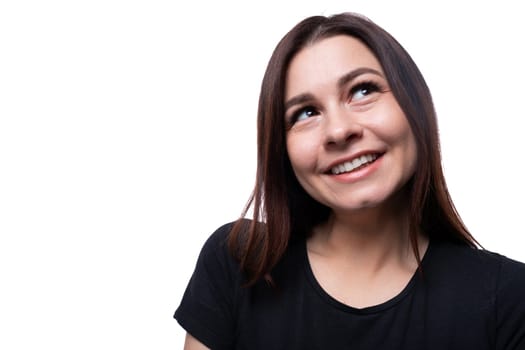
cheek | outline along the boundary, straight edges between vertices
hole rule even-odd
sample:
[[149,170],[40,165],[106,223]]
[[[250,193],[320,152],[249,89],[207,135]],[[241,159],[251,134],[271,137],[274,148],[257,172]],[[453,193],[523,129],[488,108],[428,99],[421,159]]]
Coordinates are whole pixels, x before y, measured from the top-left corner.
[[403,145],[404,151],[407,158],[407,161],[411,163],[415,163],[417,158],[417,146],[414,135],[407,120],[403,115],[402,119],[397,130],[398,132],[396,136],[399,143]]
[[407,119],[401,109],[397,104],[392,103],[389,105],[385,104],[381,110],[376,111],[377,118],[370,118],[374,121],[372,127],[383,140],[390,144],[405,144],[406,147],[415,144],[414,137]]
[[317,145],[313,137],[308,137],[307,135],[299,134],[290,134],[287,138],[287,150],[291,164],[295,171],[299,171],[311,169],[314,169],[316,165]]
[[390,140],[391,144],[395,146],[399,153],[399,159],[402,165],[404,163],[404,168],[407,176],[411,176],[415,172],[417,160],[418,153],[416,141],[411,129],[408,123],[405,119],[403,124],[402,122],[402,127],[396,128],[394,133],[391,133],[392,139]]
[[393,100],[390,104],[385,104],[382,109],[377,118],[372,118],[374,121],[372,128],[381,139],[396,150],[396,154],[398,154],[399,160],[405,164],[405,168],[409,172],[415,171],[415,164],[417,161],[417,147],[416,142],[408,121],[401,109]]
[[410,132],[408,138],[407,152],[408,154],[409,160],[408,160],[411,164],[412,173],[415,172],[418,156],[417,145],[415,139],[412,132]]

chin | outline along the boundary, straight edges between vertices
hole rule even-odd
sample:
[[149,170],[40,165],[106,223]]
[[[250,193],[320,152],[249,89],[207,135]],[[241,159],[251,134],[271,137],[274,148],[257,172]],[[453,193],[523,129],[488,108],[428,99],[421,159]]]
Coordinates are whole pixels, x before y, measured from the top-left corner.
[[395,195],[391,193],[387,194],[383,194],[377,193],[378,194],[364,196],[361,198],[357,198],[354,196],[345,201],[341,201],[341,198],[337,203],[333,202],[329,203],[323,203],[327,206],[338,212],[343,212],[354,213],[371,209],[375,209],[388,206],[392,204],[394,200]]

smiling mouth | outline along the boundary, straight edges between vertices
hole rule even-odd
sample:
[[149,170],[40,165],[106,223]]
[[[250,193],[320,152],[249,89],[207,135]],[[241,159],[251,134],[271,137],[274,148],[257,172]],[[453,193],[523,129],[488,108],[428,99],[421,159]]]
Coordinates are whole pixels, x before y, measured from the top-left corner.
[[350,161],[345,162],[335,166],[330,169],[328,173],[335,175],[352,172],[367,166],[371,164],[381,156],[381,154],[365,154]]

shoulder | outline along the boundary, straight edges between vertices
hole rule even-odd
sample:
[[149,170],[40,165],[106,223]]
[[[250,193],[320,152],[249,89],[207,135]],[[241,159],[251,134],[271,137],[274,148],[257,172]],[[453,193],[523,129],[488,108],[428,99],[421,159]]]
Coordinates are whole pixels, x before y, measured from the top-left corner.
[[207,253],[215,252],[218,250],[222,250],[228,248],[229,244],[230,237],[234,229],[239,234],[235,235],[235,238],[241,246],[247,238],[247,234],[250,227],[253,221],[249,219],[240,219],[240,220],[229,222],[224,224],[216,229],[208,238],[205,243],[203,247],[202,252]]
[[500,266],[495,297],[495,315],[498,332],[497,337],[497,348],[504,349],[521,349],[525,348],[525,264],[496,254],[500,260]]
[[464,245],[445,242],[431,242],[430,258],[427,265],[432,273],[439,275],[446,275],[453,279],[459,279],[460,285],[468,283],[481,283],[486,288],[490,288],[494,293],[498,290],[505,289],[507,285],[512,284],[516,287],[525,288],[525,264],[508,258],[498,253],[487,250],[475,248]]
[[497,349],[518,349],[525,345],[525,264],[495,252],[449,243],[435,243],[431,246],[430,259],[426,261],[428,276],[427,280],[431,289],[430,293],[438,296],[447,304],[440,303],[440,307],[454,309],[457,318],[461,318],[461,313],[478,316],[486,319],[492,332]]
[[207,256],[213,255],[224,252],[224,250],[227,250],[228,242],[228,238],[231,230],[235,222],[229,222],[219,227],[208,237],[203,246],[201,250],[200,256],[209,257]]
[[228,243],[231,231],[235,222],[229,222],[217,228],[207,239],[203,245],[198,257],[197,264],[194,276],[205,276],[207,283],[214,280],[219,284],[223,284],[227,282],[231,283],[235,283],[238,278],[237,273],[240,269],[237,261],[230,251]]
[[515,262],[497,253],[482,249],[471,247],[464,244],[460,244],[448,242],[432,242],[430,254],[431,256],[431,269],[444,272],[453,272],[456,274],[481,275],[486,276],[488,274],[496,278],[504,264],[511,264],[524,265],[518,262]]
[[460,306],[467,310],[474,308],[484,309],[487,313],[491,313],[495,305],[496,297],[502,281],[502,276],[506,274],[509,264],[515,268],[521,265],[501,255],[490,251],[479,249],[464,245],[447,242],[432,242],[423,259],[422,265],[424,278],[430,293],[439,300],[456,308]]
[[228,249],[228,238],[234,223],[227,223],[214,231],[205,242],[200,252],[194,271],[185,291],[181,302],[175,313],[175,317],[185,330],[204,344],[211,348],[228,348],[233,341],[233,336],[235,321],[235,317],[233,313],[240,284],[240,276],[238,265]]

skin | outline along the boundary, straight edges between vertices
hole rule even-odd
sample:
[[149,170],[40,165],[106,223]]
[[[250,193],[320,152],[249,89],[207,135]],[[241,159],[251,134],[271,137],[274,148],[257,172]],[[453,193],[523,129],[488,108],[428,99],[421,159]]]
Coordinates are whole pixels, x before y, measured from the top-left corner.
[[191,335],[192,334],[187,333],[185,339],[184,350],[209,350],[209,348],[207,347],[198,340]]
[[[408,237],[406,196],[403,188],[414,172],[417,155],[416,143],[408,122],[391,91],[380,64],[368,48],[354,37],[340,35],[315,42],[300,51],[291,61],[288,72],[285,96],[287,132],[287,149],[294,172],[302,187],[314,198],[332,209],[330,220],[314,230],[312,237],[307,243],[310,263],[315,276],[327,293],[345,304],[359,308],[376,305],[397,295],[407,284],[417,268],[417,262],[411,251]],[[333,166],[353,159],[362,154],[380,155],[374,162],[353,172],[335,175],[330,171]],[[422,234],[420,250],[422,256],[428,243]]]

